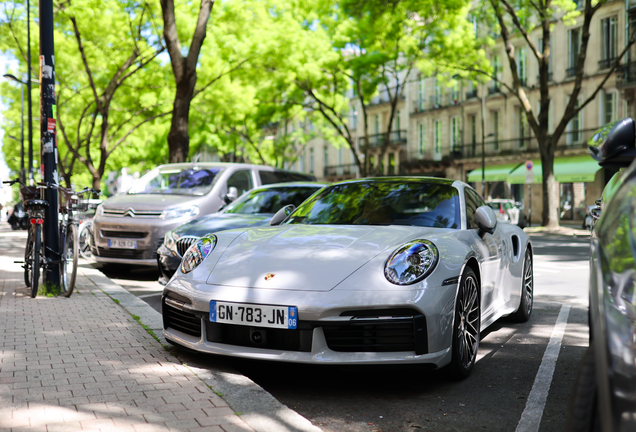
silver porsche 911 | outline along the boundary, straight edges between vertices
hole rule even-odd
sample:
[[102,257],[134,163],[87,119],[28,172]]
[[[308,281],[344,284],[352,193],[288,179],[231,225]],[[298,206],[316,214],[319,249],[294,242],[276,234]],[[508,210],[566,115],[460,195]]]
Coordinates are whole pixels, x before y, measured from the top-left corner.
[[202,237],[187,250],[178,271],[164,289],[162,301],[165,338],[173,344],[202,352],[256,359],[329,364],[378,364],[419,363],[448,368],[455,377],[467,377],[474,365],[482,330],[507,314],[517,321],[528,321],[533,305],[533,257],[530,239],[518,226],[498,223],[494,212],[470,186],[458,181],[419,177],[348,180],[327,186],[296,208],[284,207],[272,219],[271,226],[224,231]]

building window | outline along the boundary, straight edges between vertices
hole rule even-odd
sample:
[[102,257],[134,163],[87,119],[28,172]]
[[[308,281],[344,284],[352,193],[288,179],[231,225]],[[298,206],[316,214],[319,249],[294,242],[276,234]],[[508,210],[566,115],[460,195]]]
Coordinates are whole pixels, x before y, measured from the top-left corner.
[[437,120],[435,122],[435,129],[434,146],[434,150],[436,154],[442,153],[441,152],[442,129],[442,125],[441,121]]
[[[579,143],[582,141],[583,133],[582,135],[583,125],[583,110],[581,110],[569,121],[567,128],[567,144],[570,145]],[[575,108],[578,108],[581,102],[581,98],[576,100]]]
[[296,169],[300,172],[304,172],[304,159],[303,155],[299,155],[298,160],[298,169]]
[[576,75],[576,73],[578,62],[578,57],[580,52],[581,36],[581,28],[575,28],[568,31],[568,67],[566,70],[566,76],[571,77]]
[[398,130],[397,131],[401,130],[401,111],[399,110],[397,110],[396,115],[394,122],[394,130]]
[[[354,109],[356,108],[351,108],[351,115],[350,113],[351,121],[351,125],[352,129],[356,129],[357,127],[357,111]],[[313,130],[313,126],[312,124],[311,130]]]
[[337,151],[338,165],[343,165],[343,158],[342,151],[342,147],[343,146],[339,147]]
[[313,174],[314,172],[315,167],[314,162],[314,149],[312,148],[310,148],[310,173]]
[[424,123],[420,123],[419,126],[419,135],[418,139],[419,147],[419,153],[420,159],[423,155],[425,150],[425,128]]
[[601,20],[601,49],[599,67],[601,69],[608,69],[616,59],[617,55],[617,16],[613,17],[607,18]]
[[459,117],[453,117],[451,120],[451,147],[452,151],[458,151],[460,150],[459,145],[460,145],[459,140],[460,136],[459,135]]
[[492,127],[493,149],[496,151],[500,150],[499,149],[499,136],[500,124],[499,111],[493,111],[492,114]]
[[617,94],[618,93],[614,92],[605,91],[601,93],[602,97],[601,96],[602,105],[601,109],[602,117],[602,125],[608,124],[617,120],[618,102]]
[[419,111],[421,111],[425,109],[425,82],[424,77],[420,77],[419,83],[418,94],[419,92],[418,107]]
[[441,106],[441,88],[438,82],[437,78],[436,77],[435,84],[435,89],[434,104],[436,108],[442,107]]
[[527,144],[530,133],[529,123],[528,122],[527,117],[522,107],[518,106],[517,109],[517,120],[519,143],[519,148],[525,148]]
[[470,133],[470,141],[472,145],[472,155],[476,154],[477,132],[477,124],[476,115],[470,115],[469,117]]
[[394,153],[390,153],[388,156],[388,175],[393,175],[396,173],[395,166],[395,155]]
[[374,118],[374,134],[378,134],[380,129],[379,122],[379,115],[375,115]]
[[525,47],[520,47],[517,52],[517,70],[518,76],[522,86],[525,86],[527,81],[527,67],[526,51]]
[[454,105],[459,104],[460,100],[459,95],[459,86],[457,83],[453,85],[452,90],[452,102]]
[[324,166],[325,168],[329,165],[328,160],[328,155],[329,151],[328,146],[324,146]]

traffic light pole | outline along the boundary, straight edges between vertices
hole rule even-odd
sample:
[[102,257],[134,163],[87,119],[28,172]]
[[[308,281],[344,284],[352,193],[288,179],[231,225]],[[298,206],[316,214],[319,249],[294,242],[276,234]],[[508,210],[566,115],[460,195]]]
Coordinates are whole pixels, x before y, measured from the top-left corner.
[[[40,76],[40,90],[41,110],[40,114],[41,146],[41,174],[44,182],[58,184],[56,132],[56,112],[54,54],[54,35],[53,4],[52,0],[40,0],[40,56],[39,60]],[[60,276],[59,265],[60,255],[58,221],[59,204],[58,199],[58,190],[54,188],[46,188],[45,199],[49,204],[45,214],[44,237],[45,255],[49,263],[58,261],[58,265],[51,265],[47,267],[45,279],[51,288],[55,289],[60,286]]]

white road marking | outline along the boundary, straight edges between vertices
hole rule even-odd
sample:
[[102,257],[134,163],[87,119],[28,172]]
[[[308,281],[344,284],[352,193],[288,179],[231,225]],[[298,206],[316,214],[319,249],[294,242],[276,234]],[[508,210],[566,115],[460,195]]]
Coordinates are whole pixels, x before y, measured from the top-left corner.
[[537,374],[531,391],[527,400],[526,406],[516,429],[516,432],[537,432],[539,428],[554,372],[560,349],[570,310],[570,305],[563,305],[561,309]]
[[162,292],[158,292],[160,293],[147,294],[138,296],[136,297],[141,299],[151,297],[158,296],[162,295]]

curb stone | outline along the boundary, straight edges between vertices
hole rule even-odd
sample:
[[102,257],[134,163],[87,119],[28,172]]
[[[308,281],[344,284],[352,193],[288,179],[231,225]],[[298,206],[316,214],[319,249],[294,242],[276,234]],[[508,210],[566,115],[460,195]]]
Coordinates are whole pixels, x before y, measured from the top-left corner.
[[[210,387],[225,400],[235,412],[240,413],[240,418],[257,432],[319,432],[323,430],[314,425],[310,421],[280,402],[264,389],[250,379],[237,372],[216,372],[187,365],[206,385]],[[163,320],[161,314],[146,303],[112,281],[101,272],[88,265],[80,264],[78,268],[91,282],[112,299],[118,301],[120,306],[132,315],[138,316],[140,323],[148,327],[159,339],[164,346],[168,343],[163,335]]]

